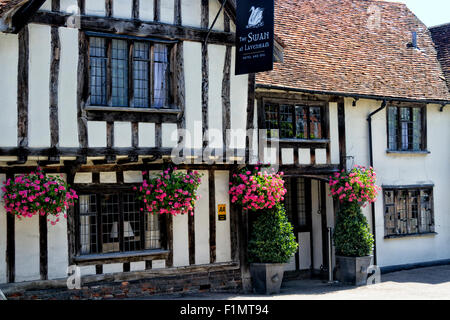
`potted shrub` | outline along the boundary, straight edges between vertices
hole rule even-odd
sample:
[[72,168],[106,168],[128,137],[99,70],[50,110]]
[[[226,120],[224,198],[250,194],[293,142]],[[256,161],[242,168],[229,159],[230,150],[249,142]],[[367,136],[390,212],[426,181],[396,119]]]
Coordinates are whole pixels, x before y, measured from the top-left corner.
[[260,294],[275,294],[280,292],[281,285],[284,273],[284,268],[296,251],[298,247],[295,237],[293,233],[293,228],[287,219],[284,207],[278,203],[274,208],[263,210],[255,222],[253,228],[248,249],[249,254],[250,270],[254,292]]
[[359,286],[367,284],[367,269],[371,263],[374,240],[372,235],[366,218],[363,214],[361,208],[372,202],[376,201],[377,193],[380,188],[375,185],[376,175],[372,168],[366,168],[359,166],[354,168],[349,172],[336,173],[334,177],[330,177],[331,196],[340,201],[340,208],[338,212],[335,229],[333,237],[336,249],[336,277],[340,282]]

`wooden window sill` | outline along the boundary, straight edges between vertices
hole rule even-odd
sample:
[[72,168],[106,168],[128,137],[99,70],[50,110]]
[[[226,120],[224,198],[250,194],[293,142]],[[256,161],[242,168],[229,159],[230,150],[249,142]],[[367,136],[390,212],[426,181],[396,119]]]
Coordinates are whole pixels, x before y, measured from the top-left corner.
[[119,107],[99,106],[86,106],[83,110],[90,111],[105,111],[129,112],[150,113],[161,114],[161,113],[165,114],[169,113],[170,114],[178,114],[182,111],[180,109],[166,108],[148,108],[126,107]]
[[107,262],[110,263],[131,262],[147,260],[156,260],[168,258],[169,250],[142,250],[144,251],[122,252],[114,253],[98,254],[82,255],[74,257],[74,261],[79,265],[88,265],[99,264]]
[[291,147],[308,148],[312,147],[319,148],[326,148],[330,141],[329,139],[306,139],[284,138],[280,138],[282,139],[274,138],[268,138],[267,141],[273,143],[279,143],[281,146],[286,147]]
[[400,239],[411,238],[422,237],[426,237],[435,236],[439,234],[435,232],[429,232],[427,233],[408,234],[397,235],[393,235],[385,236],[384,239]]
[[389,154],[402,154],[409,155],[407,154],[414,155],[424,155],[431,154],[431,152],[427,150],[414,151],[402,150],[386,150],[386,153]]

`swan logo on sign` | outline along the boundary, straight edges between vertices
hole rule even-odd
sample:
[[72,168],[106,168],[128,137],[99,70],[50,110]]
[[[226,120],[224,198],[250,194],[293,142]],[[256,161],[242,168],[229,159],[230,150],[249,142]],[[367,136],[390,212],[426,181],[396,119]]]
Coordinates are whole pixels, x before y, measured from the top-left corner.
[[251,12],[246,28],[248,29],[253,28],[258,28],[264,26],[263,16],[264,8],[256,7],[252,6],[249,12]]

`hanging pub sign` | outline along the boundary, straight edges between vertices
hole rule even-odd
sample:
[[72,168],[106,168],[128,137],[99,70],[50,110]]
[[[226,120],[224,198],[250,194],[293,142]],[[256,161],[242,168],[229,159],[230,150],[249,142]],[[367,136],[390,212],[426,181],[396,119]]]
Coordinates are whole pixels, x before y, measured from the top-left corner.
[[235,74],[238,75],[268,71],[273,69],[273,52],[274,30],[274,0],[237,0],[236,29],[236,59]]

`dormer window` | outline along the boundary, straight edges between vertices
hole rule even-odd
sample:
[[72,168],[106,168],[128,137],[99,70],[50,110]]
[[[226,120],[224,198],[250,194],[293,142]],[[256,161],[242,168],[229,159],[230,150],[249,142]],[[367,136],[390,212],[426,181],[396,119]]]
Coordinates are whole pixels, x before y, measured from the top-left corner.
[[135,39],[109,38],[97,36],[89,36],[89,85],[90,93],[88,102],[90,106],[98,106],[128,108],[151,108],[155,109],[170,108],[172,103],[170,95],[170,72],[169,57],[171,48],[170,44]]

